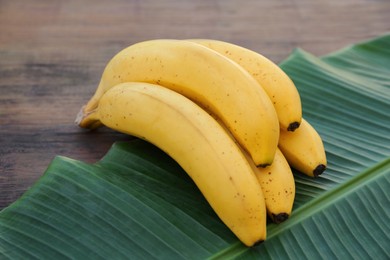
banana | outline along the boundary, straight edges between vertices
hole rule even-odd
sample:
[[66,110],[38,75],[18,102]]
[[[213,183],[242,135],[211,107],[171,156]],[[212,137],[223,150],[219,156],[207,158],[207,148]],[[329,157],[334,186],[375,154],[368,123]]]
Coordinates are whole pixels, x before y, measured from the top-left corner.
[[278,116],[281,129],[289,131],[294,131],[300,124],[302,116],[302,112],[300,96],[296,87],[293,82],[282,69],[269,59],[258,53],[243,47],[230,43],[218,40],[204,39],[189,39],[189,41],[197,43],[207,47],[229,58],[240,65],[254,77],[264,89],[273,103]]
[[317,177],[325,171],[327,164],[325,149],[321,138],[319,134],[306,119],[302,119],[301,126],[293,132],[283,131],[280,132],[279,147],[285,157],[291,166],[293,168],[311,177]]
[[100,97],[98,106],[92,110],[78,118],[77,122],[87,120],[93,122],[98,122],[112,129],[141,138],[157,146],[177,161],[193,180],[218,216],[245,245],[251,246],[266,239],[266,209],[263,194],[255,175],[245,156],[235,142],[218,122],[198,105],[182,95],[176,92],[155,84],[136,82],[128,82],[119,84],[113,87]]
[[262,190],[265,201],[267,213],[270,218],[273,222],[278,224],[288,219],[292,211],[296,192],[294,175],[288,162],[279,148],[276,151],[273,163],[266,167],[257,167],[250,156],[238,143],[218,118],[214,118],[237,145],[241,150],[241,151],[247,159],[255,174]]
[[262,190],[266,206],[266,210],[268,215],[273,222],[278,224],[288,219],[292,211],[296,192],[294,175],[288,162],[279,148],[276,151],[273,163],[266,167],[257,167],[250,156],[238,143],[222,123],[216,118],[215,119],[230,136],[235,142],[247,159],[255,174]]
[[[256,165],[266,166],[272,163],[277,146],[280,128],[276,112],[269,97],[254,78],[238,64],[218,53],[208,48],[192,42],[177,40],[166,40],[162,39],[142,42],[134,44],[118,53],[107,65],[103,73],[100,83],[93,96],[82,110],[81,114],[88,113],[96,108],[102,95],[108,90],[119,83],[135,81],[152,83],[164,86],[186,96],[209,112],[219,117],[236,139],[252,157]],[[100,123],[85,119],[79,122],[80,127],[90,128],[95,127]]]
[[293,174],[289,164],[281,151],[278,148],[275,155],[274,161],[271,165],[264,168],[256,167],[256,175],[262,189],[265,200],[267,212],[268,215],[274,223],[280,223],[288,219],[291,214],[295,197],[295,183]]

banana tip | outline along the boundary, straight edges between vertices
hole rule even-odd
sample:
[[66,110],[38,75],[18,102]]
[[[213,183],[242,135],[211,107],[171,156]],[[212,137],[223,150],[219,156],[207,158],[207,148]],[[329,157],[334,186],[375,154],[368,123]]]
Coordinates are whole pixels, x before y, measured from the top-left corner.
[[298,127],[299,129],[300,123],[298,122],[293,122],[291,123],[290,123],[287,129],[289,131],[293,131],[291,132],[295,131]]
[[254,243],[253,246],[257,246],[263,243],[264,242],[263,238],[262,240],[259,240]]
[[281,213],[277,214],[272,214],[272,218],[273,222],[277,224],[281,223],[285,221],[289,218],[289,214],[285,213]]
[[265,168],[271,165],[273,163],[264,163],[256,165],[257,167],[261,168]]
[[317,177],[323,173],[326,169],[326,165],[322,164],[319,164],[313,171],[314,178],[315,177]]

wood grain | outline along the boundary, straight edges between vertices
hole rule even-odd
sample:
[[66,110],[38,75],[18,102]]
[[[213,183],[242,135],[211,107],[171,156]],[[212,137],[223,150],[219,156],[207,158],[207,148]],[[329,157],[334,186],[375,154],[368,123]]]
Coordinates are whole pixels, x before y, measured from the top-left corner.
[[299,47],[316,55],[322,55],[358,41],[364,40],[390,31],[390,2],[386,0],[339,0],[325,1],[293,0],[263,1],[203,0],[197,1],[181,0],[154,1],[150,0],[76,1],[43,0],[35,1],[22,0],[14,1],[0,0],[0,210],[17,199],[41,176],[52,159],[58,155],[88,162],[95,162],[105,154],[114,141],[132,138],[106,129],[90,132],[78,128],[73,122],[79,109],[94,92],[105,64],[116,52],[133,43],[144,40],[158,38],[213,38],[233,42],[262,53],[277,63],[286,58],[293,49]]

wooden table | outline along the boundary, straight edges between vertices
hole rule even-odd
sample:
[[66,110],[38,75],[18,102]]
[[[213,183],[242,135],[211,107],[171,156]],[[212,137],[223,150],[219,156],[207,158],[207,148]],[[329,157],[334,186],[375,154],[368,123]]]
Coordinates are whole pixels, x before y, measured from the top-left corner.
[[371,38],[390,31],[390,0],[350,0],[312,1],[263,0],[235,1],[231,0],[217,1],[203,0],[197,1],[181,0],[154,1],[150,0],[76,1],[44,0],[34,1],[24,0],[12,1],[0,0],[0,210],[17,199],[39,178],[56,154],[92,163],[100,159],[115,141],[131,138],[106,129],[90,132],[78,128],[73,122],[80,108],[94,92],[106,62],[122,48],[139,41],[157,38],[212,38],[229,41],[260,52],[275,62],[280,62],[297,46],[316,55],[323,55],[355,42]]

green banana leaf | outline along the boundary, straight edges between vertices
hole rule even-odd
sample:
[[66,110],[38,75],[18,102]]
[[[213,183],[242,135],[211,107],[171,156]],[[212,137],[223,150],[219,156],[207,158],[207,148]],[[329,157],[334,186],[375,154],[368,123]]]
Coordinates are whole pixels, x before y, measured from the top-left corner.
[[229,259],[390,259],[390,53],[390,35],[385,35],[366,42],[359,43],[323,57],[316,57],[300,49],[296,50],[280,65],[295,82],[302,98],[304,116],[318,131],[323,138],[328,158],[328,170],[316,180],[294,170],[297,192],[293,213],[287,221],[281,224],[267,224],[268,236],[266,242],[251,248],[244,246],[217,217],[192,181],[176,163],[159,149],[141,140],[115,143],[102,160],[93,165],[59,156],[54,159],[42,177],[18,200],[0,212],[0,259],[202,259],[206,258]]

